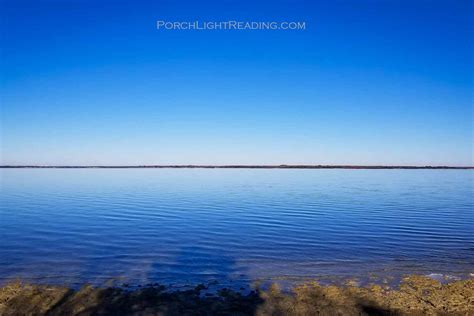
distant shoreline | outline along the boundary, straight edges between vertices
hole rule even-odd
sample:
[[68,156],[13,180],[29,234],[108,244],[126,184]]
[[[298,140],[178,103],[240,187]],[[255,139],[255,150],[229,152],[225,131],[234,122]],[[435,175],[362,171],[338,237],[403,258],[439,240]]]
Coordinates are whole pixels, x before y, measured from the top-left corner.
[[0,168],[30,168],[41,169],[45,168],[56,169],[131,169],[141,168],[174,169],[458,169],[463,170],[470,169],[474,169],[474,166],[392,166],[374,165],[370,166],[356,165],[90,165],[86,166],[66,165],[57,165],[53,166],[43,165],[1,165]]

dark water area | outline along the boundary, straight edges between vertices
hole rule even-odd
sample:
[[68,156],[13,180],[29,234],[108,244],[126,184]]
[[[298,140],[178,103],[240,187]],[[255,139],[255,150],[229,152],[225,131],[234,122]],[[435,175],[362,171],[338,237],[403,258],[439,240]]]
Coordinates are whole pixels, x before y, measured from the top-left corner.
[[0,199],[0,283],[4,284],[17,278],[28,282],[75,285],[86,283],[103,285],[111,280],[132,285],[158,283],[177,287],[193,284],[215,282],[227,286],[244,286],[258,280],[265,282],[299,282],[307,279],[334,280],[357,278],[361,280],[396,279],[405,274],[422,274],[436,277],[465,278],[474,272],[474,170],[352,170],[140,169],[2,169]]

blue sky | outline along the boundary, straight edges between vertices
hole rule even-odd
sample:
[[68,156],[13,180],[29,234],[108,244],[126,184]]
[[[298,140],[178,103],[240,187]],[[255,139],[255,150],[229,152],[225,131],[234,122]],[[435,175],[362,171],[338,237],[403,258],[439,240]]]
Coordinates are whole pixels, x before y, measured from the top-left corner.
[[[1,164],[226,164],[230,163],[253,164],[473,165],[473,111],[472,107],[473,77],[473,18],[471,1],[397,1],[393,0],[315,1],[108,1],[43,1],[1,0]],[[156,29],[156,20],[183,21],[306,21],[305,31],[265,30],[178,31]]]

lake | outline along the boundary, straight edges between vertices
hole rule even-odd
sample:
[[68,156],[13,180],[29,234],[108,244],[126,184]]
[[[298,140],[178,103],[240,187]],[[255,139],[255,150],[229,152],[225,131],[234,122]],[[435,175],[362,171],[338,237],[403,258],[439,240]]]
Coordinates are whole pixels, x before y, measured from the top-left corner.
[[463,279],[474,272],[474,170],[320,170],[256,169],[1,169],[0,216],[0,284],[19,278],[28,282],[77,285],[87,282],[102,285],[111,280],[132,285],[158,283],[179,287],[191,284],[214,282],[228,286],[243,286],[256,280],[294,282],[307,279],[336,280],[356,277],[360,280],[393,279],[412,273]]

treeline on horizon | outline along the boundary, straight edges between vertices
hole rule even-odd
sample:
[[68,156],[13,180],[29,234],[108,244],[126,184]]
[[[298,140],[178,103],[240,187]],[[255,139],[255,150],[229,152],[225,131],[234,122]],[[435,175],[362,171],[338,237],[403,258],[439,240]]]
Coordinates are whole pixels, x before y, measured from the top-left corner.
[[91,166],[83,165],[1,165],[0,168],[191,168],[214,169],[474,169],[474,166],[393,166],[375,165],[371,166],[357,165],[288,165],[282,164],[284,165],[89,165]]

